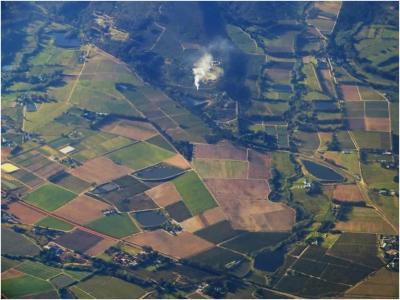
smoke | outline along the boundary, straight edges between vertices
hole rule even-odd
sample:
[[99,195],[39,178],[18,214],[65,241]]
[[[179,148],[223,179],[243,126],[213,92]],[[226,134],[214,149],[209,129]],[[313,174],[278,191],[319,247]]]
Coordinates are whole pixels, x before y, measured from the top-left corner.
[[231,45],[224,40],[218,40],[210,44],[207,48],[203,49],[203,55],[199,59],[195,61],[192,69],[194,77],[194,84],[198,90],[201,82],[206,83],[210,81],[215,81],[223,75],[224,71],[220,66],[221,62],[214,59],[212,52],[216,52],[220,56],[227,53],[231,49]]

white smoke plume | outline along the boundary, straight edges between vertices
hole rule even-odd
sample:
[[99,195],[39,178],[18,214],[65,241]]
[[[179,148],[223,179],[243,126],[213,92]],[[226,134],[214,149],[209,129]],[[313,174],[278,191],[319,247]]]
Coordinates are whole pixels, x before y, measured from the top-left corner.
[[215,62],[213,57],[211,53],[205,52],[194,64],[193,70],[194,80],[194,84],[198,90],[200,86],[200,81],[205,83],[209,81],[214,81],[218,79],[223,73],[223,69],[216,64],[219,64]]

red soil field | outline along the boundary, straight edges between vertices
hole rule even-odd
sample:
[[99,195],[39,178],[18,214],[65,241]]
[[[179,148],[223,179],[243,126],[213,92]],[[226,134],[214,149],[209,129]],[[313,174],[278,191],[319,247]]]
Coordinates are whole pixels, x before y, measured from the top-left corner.
[[358,202],[364,202],[363,196],[362,195],[357,185],[353,184],[338,184],[337,186],[336,184],[333,194],[333,199],[340,202],[345,202],[349,203],[353,202],[357,203]]
[[60,208],[55,211],[54,214],[61,217],[72,221],[81,225],[86,224],[90,222],[103,216],[102,211],[113,207],[101,201],[95,199],[91,197],[84,195],[80,195]]
[[190,164],[181,156],[183,155],[178,154],[174,156],[163,161],[163,162],[178,168],[185,169],[186,169],[190,168]]
[[349,101],[360,101],[361,99],[359,94],[358,87],[354,85],[340,85],[340,89],[344,100]]
[[238,148],[226,142],[216,144],[194,144],[194,157],[198,159],[201,158],[216,159],[239,160],[247,160],[247,154],[246,150]]
[[99,184],[114,180],[125,175],[129,174],[133,172],[133,170],[125,166],[117,165],[111,160],[103,156],[86,161],[81,167],[70,169],[70,173],[75,176],[80,178],[90,183],[94,183]]
[[150,246],[155,250],[169,256],[174,257],[179,259],[189,257],[204,251],[211,249],[214,245],[207,241],[188,232],[182,232],[176,236],[174,236],[161,229],[154,231],[150,231],[137,234],[134,235],[125,239],[126,241],[142,246]]
[[46,215],[32,209],[21,204],[17,202],[16,202],[9,204],[9,208],[8,212],[16,216],[23,224],[27,224],[31,225],[36,223],[38,221],[46,216]]
[[269,191],[268,183],[264,180],[224,179],[205,179],[204,181],[214,196],[235,229],[254,231],[290,231],[295,222],[295,211],[283,204],[271,202],[267,198]]
[[366,117],[365,120],[365,127],[366,131],[373,131],[386,132],[390,132],[390,122],[389,118],[372,118]]
[[122,136],[136,140],[145,140],[157,135],[157,131],[154,128],[150,123],[142,122],[127,120],[119,120],[109,124],[108,124],[100,129],[103,131],[114,134]]
[[271,169],[272,159],[271,155],[267,154],[262,154],[253,150],[248,149],[248,153],[249,169],[248,177],[254,179],[269,179],[271,176]]
[[1,279],[3,280],[13,278],[20,277],[26,274],[15,269],[10,269],[1,273]]
[[224,220],[226,220],[226,217],[221,207],[216,207],[211,209],[210,209],[203,212],[182,222],[181,223],[182,228],[186,231],[190,232],[194,232],[211,225],[215,224]]
[[175,185],[169,182],[162,184],[155,187],[151,189],[146,191],[145,194],[146,194],[161,207],[164,207],[174,203],[179,202],[182,198],[178,191],[176,190]]
[[116,241],[112,239],[108,239],[106,238],[96,244],[85,252],[85,254],[91,256],[95,256],[99,255],[113,245],[116,244]]

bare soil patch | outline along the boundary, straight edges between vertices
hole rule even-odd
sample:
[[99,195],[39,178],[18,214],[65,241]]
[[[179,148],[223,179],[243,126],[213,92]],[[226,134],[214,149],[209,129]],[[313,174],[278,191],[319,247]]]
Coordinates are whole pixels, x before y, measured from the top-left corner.
[[143,246],[149,246],[153,248],[153,249],[162,253],[179,259],[188,257],[207,250],[211,249],[214,245],[207,241],[188,232],[183,232],[175,236],[172,235],[160,229],[160,230],[145,232],[134,235],[125,239],[129,242]]
[[102,211],[113,207],[105,203],[95,199],[86,195],[81,195],[69,202],[54,212],[56,215],[82,225],[90,222],[103,216]]
[[340,87],[339,87],[342,94],[344,100],[347,101],[359,101],[361,100],[357,85],[340,85]]
[[94,183],[99,184],[114,180],[125,175],[129,174],[133,172],[133,170],[125,166],[117,165],[111,160],[103,156],[86,161],[82,166],[70,170],[71,174],[84,180],[90,183]]
[[46,215],[30,208],[18,202],[15,202],[11,204],[10,203],[8,212],[14,215],[19,219],[21,223],[30,225],[34,224],[38,221],[46,216]]
[[150,197],[161,207],[165,207],[169,205],[180,201],[182,198],[178,191],[177,190],[174,184],[173,184],[169,182],[162,184],[155,187],[151,189],[146,191],[145,194],[146,194]]
[[102,253],[110,247],[115,244],[116,244],[116,240],[106,238],[96,244],[84,253],[90,256],[96,256]]
[[336,184],[333,194],[333,199],[337,201],[342,202],[353,203],[364,202],[363,196],[362,195],[357,185],[355,184],[338,184],[337,186]]
[[163,161],[163,162],[178,168],[185,169],[191,168],[188,162],[181,156],[183,155],[178,154],[174,156]]
[[390,132],[390,122],[389,118],[374,118],[366,117],[365,120],[365,128],[368,132],[369,131]]
[[232,145],[227,142],[223,142],[218,144],[194,144],[194,157],[197,158],[219,159],[236,160],[247,160],[247,155],[246,150],[238,148]]
[[295,211],[281,203],[275,203],[268,200],[269,188],[265,180],[226,179],[204,179],[206,184],[216,198],[219,204],[228,218],[231,222],[234,229],[238,229],[252,231],[290,231],[295,222]]
[[15,269],[12,268],[6,271],[1,273],[1,279],[3,280],[13,278],[19,277],[24,275],[26,274]]
[[146,140],[158,134],[154,127],[149,123],[136,121],[126,120],[118,120],[114,122],[103,127],[101,130],[110,133],[122,136],[136,140]]
[[222,221],[226,220],[226,217],[221,207],[217,207],[210,209],[203,212],[182,222],[181,223],[182,228],[186,231],[190,232],[194,232],[204,228]]

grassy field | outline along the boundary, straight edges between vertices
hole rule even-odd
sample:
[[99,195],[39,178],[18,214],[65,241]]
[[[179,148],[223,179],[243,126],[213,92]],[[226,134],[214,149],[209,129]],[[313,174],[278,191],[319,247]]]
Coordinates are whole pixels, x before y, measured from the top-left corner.
[[37,189],[27,195],[23,200],[42,209],[50,211],[53,211],[75,198],[76,194],[66,190],[54,184],[49,183],[44,185],[43,185]]
[[265,47],[267,51],[272,53],[277,52],[286,52],[290,53],[294,52],[294,45],[296,37],[298,33],[299,32],[293,31],[284,31],[279,34],[279,35],[272,37],[263,37],[262,39]]
[[140,142],[125,148],[121,149],[110,154],[109,157],[116,163],[130,167],[136,170],[145,168],[158,163],[162,161],[175,155],[175,153],[146,142]]
[[225,160],[211,159],[213,160],[201,159],[196,159],[194,162],[194,166],[201,177],[206,178],[246,178],[247,176],[248,162],[244,161]]
[[390,135],[388,133],[374,132],[354,131],[352,132],[359,147],[365,149],[376,149],[389,150],[391,147]]
[[102,217],[90,223],[86,226],[98,232],[118,238],[120,238],[139,232],[139,230],[136,226],[131,219],[128,214],[124,213],[124,214],[108,216]]
[[367,164],[362,163],[361,166],[362,170],[362,174],[364,179],[370,188],[378,188],[376,189],[384,188],[396,190],[398,189],[398,183],[394,181],[394,176],[398,175],[397,170],[386,169],[381,167],[380,163],[376,162],[371,162]]
[[377,193],[379,192],[374,191],[370,191],[369,194],[370,197],[375,204],[382,209],[386,217],[397,227],[398,227],[399,223],[399,216],[398,212],[399,208],[399,201],[398,197],[392,196],[384,196]]
[[77,299],[95,299],[95,298],[75,285],[69,288],[69,289]]
[[195,172],[191,171],[180,176],[172,181],[176,187],[178,191],[182,197],[184,202],[192,214],[195,215],[204,211],[210,208],[217,206],[213,198],[200,179]]
[[334,160],[336,164],[337,164],[344,167],[352,174],[356,174],[360,175],[361,173],[359,166],[359,162],[358,153],[356,152],[347,153],[330,151],[326,151],[324,154],[324,157]]
[[87,293],[96,298],[111,299],[137,299],[144,295],[145,291],[144,289],[134,284],[132,284],[117,278],[108,276],[96,276],[78,284],[77,287]]
[[226,29],[229,36],[236,46],[243,51],[248,53],[255,54],[261,54],[264,52],[257,45],[257,43],[252,39],[250,35],[241,29],[240,27],[228,24],[227,26],[226,24]]
[[390,103],[390,110],[391,126],[393,133],[399,135],[399,104],[397,103]]
[[294,134],[294,138],[298,139],[298,145],[299,151],[308,154],[312,154],[318,149],[320,142],[318,135],[316,132],[310,132],[296,131]]
[[314,91],[321,92],[322,92],[322,89],[320,83],[316,74],[315,68],[313,64],[311,63],[305,63],[303,66],[303,73],[304,73],[306,77],[305,79],[305,83],[309,89]]
[[20,277],[2,280],[1,285],[2,283],[2,294],[6,295],[9,298],[21,298],[22,296],[29,295],[37,294],[45,292],[52,291],[53,289],[52,285],[48,282],[44,280],[33,277],[34,276],[25,275]]
[[289,153],[285,152],[273,152],[272,155],[272,162],[274,167],[278,169],[278,171],[284,175],[285,178],[290,177],[296,174],[295,170],[294,165],[290,160],[290,158]]
[[28,260],[23,262],[14,269],[33,276],[39,278],[46,280],[59,274],[62,273],[62,270],[57,268],[51,267],[43,264],[39,262],[31,261]]
[[16,232],[3,226],[2,225],[1,234],[2,243],[1,250],[2,254],[7,254],[13,256],[34,256],[40,254],[40,248],[34,244],[34,243],[27,239],[24,235],[16,233]]
[[53,229],[57,230],[68,231],[72,230],[74,226],[70,224],[56,218],[52,217],[45,217],[45,218],[39,221],[34,225],[38,226]]

